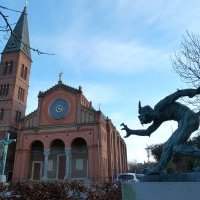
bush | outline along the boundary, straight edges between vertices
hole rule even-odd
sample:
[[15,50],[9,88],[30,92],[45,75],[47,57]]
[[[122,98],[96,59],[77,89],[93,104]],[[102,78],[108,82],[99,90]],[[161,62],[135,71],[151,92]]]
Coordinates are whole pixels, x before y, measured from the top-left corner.
[[[71,182],[51,182],[53,183],[47,182],[42,182],[38,183],[34,182],[19,183],[11,185],[6,188],[2,185],[0,187],[0,193],[5,195],[1,195],[0,200],[8,200],[6,199],[14,200],[16,199],[21,200],[121,200],[121,191],[120,186],[113,184],[108,183],[86,186],[79,182],[75,181]],[[7,197],[4,193],[7,191],[9,191]]]

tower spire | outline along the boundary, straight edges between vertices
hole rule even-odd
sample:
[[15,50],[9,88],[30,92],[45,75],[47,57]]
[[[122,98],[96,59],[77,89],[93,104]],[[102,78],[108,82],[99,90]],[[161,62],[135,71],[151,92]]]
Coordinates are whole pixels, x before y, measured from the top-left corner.
[[27,9],[28,5],[28,0],[25,0],[25,6]]
[[29,37],[28,24],[26,7],[25,5],[23,12],[22,12],[20,17],[13,31],[13,34],[11,34],[9,39],[2,53],[8,53],[21,51],[31,60],[30,44]]

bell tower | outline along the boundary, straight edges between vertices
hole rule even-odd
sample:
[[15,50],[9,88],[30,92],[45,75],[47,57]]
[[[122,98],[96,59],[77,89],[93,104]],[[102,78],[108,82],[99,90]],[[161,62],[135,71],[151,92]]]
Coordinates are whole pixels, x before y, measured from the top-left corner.
[[0,74],[0,132],[8,131],[12,131],[16,130],[18,123],[22,117],[24,117],[26,109],[27,99],[29,84],[29,78],[31,66],[31,58],[30,47],[28,26],[26,6],[21,14],[21,15],[7,43],[1,55]]

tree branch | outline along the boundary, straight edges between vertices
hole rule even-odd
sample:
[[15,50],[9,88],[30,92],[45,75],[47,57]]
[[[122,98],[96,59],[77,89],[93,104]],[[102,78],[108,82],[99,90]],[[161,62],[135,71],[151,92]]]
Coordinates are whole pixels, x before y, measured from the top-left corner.
[[[183,36],[183,41],[181,42],[181,46],[179,51],[175,53],[172,60],[173,68],[175,71],[185,83],[187,83],[197,88],[198,87],[200,86],[200,36],[196,34],[191,33],[187,31],[184,37]],[[197,97],[193,99],[195,100],[186,100],[186,102],[199,110],[200,102],[200,98],[198,97]]]
[[[15,41],[16,42],[20,42],[27,48],[35,52],[39,55],[45,54],[46,55],[56,55],[53,53],[48,53],[32,47],[20,40],[15,33],[14,33],[12,28],[9,22],[8,21],[8,16],[4,15],[3,12],[0,11],[0,15],[3,19],[5,23],[6,27],[5,25],[6,28],[5,31],[9,31],[13,37]],[[0,7],[1,8],[9,10],[16,12],[20,12],[21,13],[20,11],[15,10],[1,6]]]

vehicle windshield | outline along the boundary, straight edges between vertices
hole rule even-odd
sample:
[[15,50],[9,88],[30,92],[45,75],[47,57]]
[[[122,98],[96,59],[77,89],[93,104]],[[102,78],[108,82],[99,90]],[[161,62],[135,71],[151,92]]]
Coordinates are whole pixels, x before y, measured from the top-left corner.
[[134,179],[133,175],[132,175],[122,174],[124,175],[119,175],[118,179],[121,180],[130,180]]

